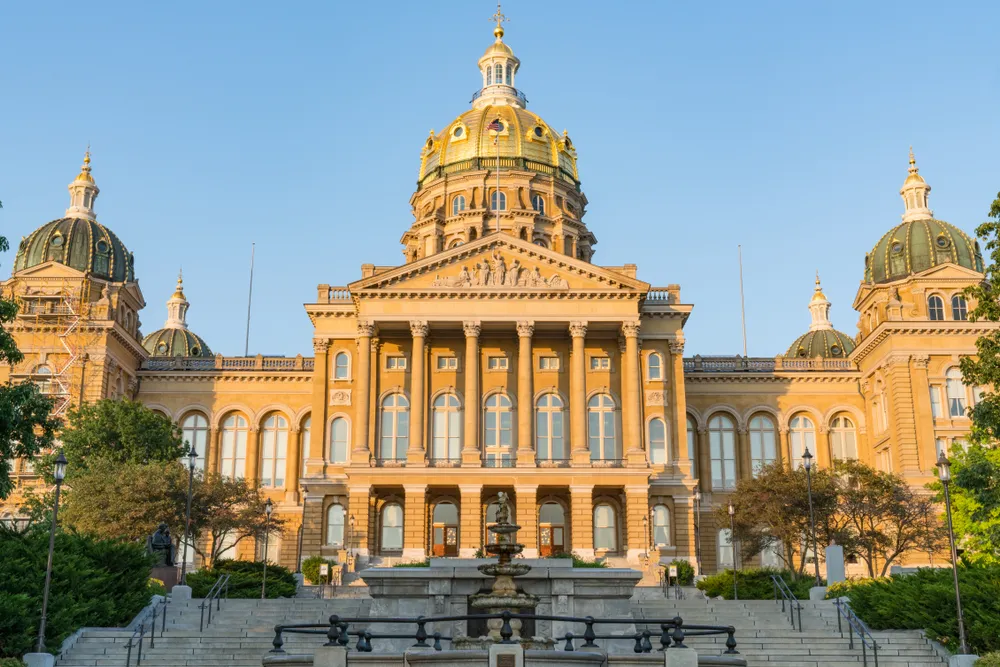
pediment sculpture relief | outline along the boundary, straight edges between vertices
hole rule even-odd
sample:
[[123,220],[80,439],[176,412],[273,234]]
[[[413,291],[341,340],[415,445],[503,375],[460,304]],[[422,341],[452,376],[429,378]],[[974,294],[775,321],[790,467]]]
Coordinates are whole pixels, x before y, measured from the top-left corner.
[[547,278],[542,276],[538,268],[529,269],[521,265],[520,260],[516,258],[508,265],[506,260],[499,251],[495,250],[489,257],[484,257],[470,267],[463,264],[457,276],[444,276],[436,275],[430,286],[435,287],[474,288],[507,287],[565,289],[569,287],[568,282],[555,272]]

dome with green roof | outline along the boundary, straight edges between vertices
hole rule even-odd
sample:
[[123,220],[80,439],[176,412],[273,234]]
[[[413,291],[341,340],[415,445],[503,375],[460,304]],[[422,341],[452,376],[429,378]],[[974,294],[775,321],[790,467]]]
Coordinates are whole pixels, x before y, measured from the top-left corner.
[[96,216],[93,206],[99,191],[91,174],[89,151],[85,157],[83,166],[75,181],[69,185],[71,204],[64,217],[45,224],[21,240],[14,262],[15,273],[52,261],[59,263],[113,282],[131,282],[135,281],[133,256],[115,234],[96,221]]
[[205,341],[199,336],[187,328],[186,313],[190,305],[183,292],[182,276],[179,275],[175,291],[167,303],[168,317],[164,327],[147,335],[143,339],[142,344],[151,357],[213,357],[213,353]]
[[978,242],[953,225],[936,219],[927,205],[930,187],[919,174],[911,149],[909,174],[900,192],[906,206],[902,222],[883,235],[865,258],[865,283],[878,284],[892,282],[943,264],[955,264],[981,273],[985,270]]
[[790,346],[784,356],[788,358],[845,358],[855,349],[855,342],[850,336],[833,328],[832,324],[829,318],[830,303],[823,294],[818,274],[815,283],[815,290],[809,306],[812,317],[812,323],[809,331],[798,337]]

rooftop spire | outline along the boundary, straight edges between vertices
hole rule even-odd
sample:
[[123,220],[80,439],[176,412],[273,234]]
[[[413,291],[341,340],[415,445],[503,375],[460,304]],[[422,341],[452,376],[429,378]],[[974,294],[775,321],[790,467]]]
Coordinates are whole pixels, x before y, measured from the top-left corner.
[[502,23],[510,20],[502,13],[501,3],[498,1],[497,6],[497,10],[494,15],[490,17],[490,21],[495,22],[496,26],[494,30],[494,34],[498,42],[501,42],[504,34]]
[[91,157],[88,145],[80,172],[72,183],[68,186],[71,196],[71,205],[66,211],[66,218],[80,218],[92,220],[96,220],[96,214],[94,210],[94,203],[100,191],[92,176],[90,167]]
[[189,302],[187,301],[183,291],[183,282],[182,271],[179,271],[175,291],[167,302],[168,317],[163,328],[178,329],[187,329],[186,318],[186,312],[189,307]]
[[933,213],[928,206],[928,196],[931,188],[919,174],[919,169],[916,164],[913,150],[911,145],[909,153],[909,162],[908,175],[900,191],[902,197],[904,201],[905,209],[902,220],[906,222],[933,218]]
[[833,328],[831,321],[829,319],[830,304],[822,290],[819,274],[817,270],[814,293],[808,307],[811,313],[812,318],[812,322],[810,326],[810,331],[828,330]]
[[503,42],[504,31],[502,24],[509,20],[502,12],[502,7],[498,1],[496,13],[489,19],[496,24],[494,31],[495,40],[479,60],[479,65],[483,87],[473,95],[474,108],[482,108],[486,106],[506,105],[524,108],[527,102],[523,94],[515,88],[515,79],[520,63],[509,46]]

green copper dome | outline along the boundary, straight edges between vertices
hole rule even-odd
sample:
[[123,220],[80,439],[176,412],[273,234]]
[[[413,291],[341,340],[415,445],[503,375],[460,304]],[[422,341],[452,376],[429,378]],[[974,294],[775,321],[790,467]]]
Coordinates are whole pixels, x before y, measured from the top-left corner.
[[95,220],[67,217],[47,223],[22,240],[18,249],[14,264],[14,273],[51,261],[115,282],[134,282],[134,258],[115,234]]
[[903,222],[882,236],[865,259],[865,282],[878,284],[895,281],[942,264],[952,263],[981,273],[984,269],[982,257],[978,243],[953,225],[939,220],[930,218]]
[[845,358],[855,349],[855,342],[847,335],[834,329],[824,329],[815,331],[810,331],[797,338],[788,349],[784,356],[790,358],[800,357],[805,358],[821,357],[826,358]]
[[143,346],[152,357],[211,357],[215,355],[202,338],[189,330],[178,328],[163,328],[145,336],[142,342]]

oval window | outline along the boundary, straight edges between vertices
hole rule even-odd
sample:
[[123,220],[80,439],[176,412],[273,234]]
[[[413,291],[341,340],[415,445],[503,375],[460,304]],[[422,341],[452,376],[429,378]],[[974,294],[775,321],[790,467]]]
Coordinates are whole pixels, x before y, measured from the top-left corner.
[[939,248],[947,248],[949,245],[949,240],[946,235],[941,235],[936,238],[936,243]]
[[108,251],[108,246],[106,242],[102,240],[97,243],[97,248],[98,252],[105,253]]
[[543,135],[543,130],[540,126],[536,126],[534,129],[534,133],[536,137],[541,138]]
[[898,241],[894,241],[891,247],[891,251],[894,253],[898,253],[902,252],[903,248],[903,244]]
[[166,352],[168,348],[166,343],[164,342],[160,342],[157,346],[157,351],[161,353],[165,353]]
[[841,352],[841,350],[839,346],[835,345],[831,347],[831,354],[835,356],[840,356]]
[[196,346],[193,346],[190,350],[191,356],[199,356],[200,352],[200,347]]
[[464,131],[463,127],[459,126],[457,126],[454,130],[453,132],[453,136],[457,137],[461,137],[463,135]]
[[433,139],[429,138],[427,141],[425,146],[427,150],[431,150],[433,147]]
[[57,234],[52,238],[50,242],[51,246],[58,247],[62,246],[65,241],[61,235]]

